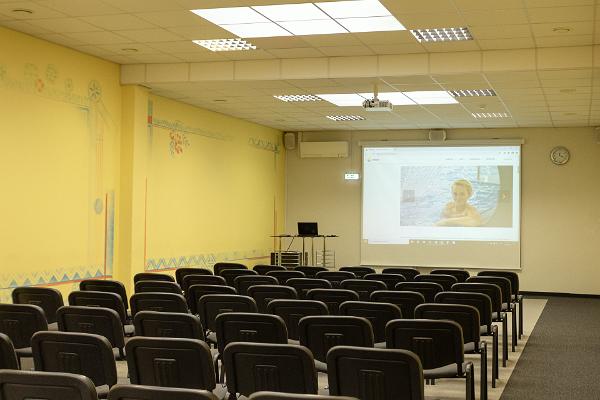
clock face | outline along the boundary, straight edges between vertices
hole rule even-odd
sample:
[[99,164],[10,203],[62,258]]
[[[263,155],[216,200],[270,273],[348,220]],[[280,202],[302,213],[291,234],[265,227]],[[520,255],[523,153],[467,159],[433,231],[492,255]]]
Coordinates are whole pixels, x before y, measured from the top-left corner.
[[569,160],[570,156],[569,150],[565,147],[561,146],[559,146],[552,149],[550,154],[550,158],[553,163],[557,165],[562,165],[566,164]]

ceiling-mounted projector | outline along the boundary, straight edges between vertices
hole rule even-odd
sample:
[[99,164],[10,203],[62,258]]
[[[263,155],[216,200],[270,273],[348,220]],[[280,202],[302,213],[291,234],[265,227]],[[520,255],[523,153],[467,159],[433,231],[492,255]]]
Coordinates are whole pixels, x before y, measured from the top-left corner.
[[393,111],[393,104],[388,100],[380,100],[376,98],[368,99],[363,102],[363,108],[367,111],[372,112]]

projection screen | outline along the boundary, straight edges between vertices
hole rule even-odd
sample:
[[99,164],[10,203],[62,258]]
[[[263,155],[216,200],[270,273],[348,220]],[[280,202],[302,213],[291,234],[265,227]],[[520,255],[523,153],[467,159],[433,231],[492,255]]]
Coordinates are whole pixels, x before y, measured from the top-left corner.
[[485,268],[520,269],[520,144],[507,145],[393,146],[363,145],[362,237],[361,242],[361,265],[394,265],[460,268]]

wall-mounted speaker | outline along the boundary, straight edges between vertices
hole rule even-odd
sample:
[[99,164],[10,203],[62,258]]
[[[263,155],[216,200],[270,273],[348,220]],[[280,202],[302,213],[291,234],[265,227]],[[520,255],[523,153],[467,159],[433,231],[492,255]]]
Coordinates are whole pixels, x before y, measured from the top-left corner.
[[286,132],[285,131],[283,140],[285,149],[288,150],[294,150],[296,147],[296,136],[294,132]]
[[446,139],[446,131],[444,130],[430,130],[428,136],[430,141],[445,141]]

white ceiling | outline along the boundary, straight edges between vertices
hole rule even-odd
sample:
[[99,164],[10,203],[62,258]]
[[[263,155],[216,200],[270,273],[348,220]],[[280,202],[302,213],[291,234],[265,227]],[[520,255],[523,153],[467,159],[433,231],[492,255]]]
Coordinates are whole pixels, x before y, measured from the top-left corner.
[[[597,78],[600,65],[593,60],[600,38],[598,0],[380,0],[407,29],[468,26],[475,40],[466,42],[420,44],[406,31],[249,39],[259,49],[254,51],[213,53],[192,43],[192,39],[212,39],[233,37],[230,33],[191,13],[189,9],[233,6],[302,3],[308,0],[38,0],[23,1],[0,0],[0,25],[135,68],[140,64],[207,65],[211,62],[224,62],[236,65],[249,60],[281,60],[296,59],[333,60],[351,56],[356,60],[368,60],[387,55],[451,55],[451,65],[436,70],[430,67],[424,72],[404,70],[396,74],[385,73],[301,76],[294,80],[275,74],[257,79],[224,78],[220,80],[186,79],[176,80],[154,79],[146,73],[142,79],[128,82],[144,84],[160,95],[284,130],[376,129],[531,126],[580,126],[600,124],[600,85]],[[285,103],[271,97],[280,94],[352,93],[372,91],[373,82],[378,82],[380,91],[475,89],[493,88],[499,96],[480,98],[460,98],[458,105],[400,106],[391,113],[366,113],[359,107],[336,107],[326,102],[310,103]],[[468,58],[464,63],[459,55],[490,54],[497,50],[544,49],[559,54],[563,48],[569,58],[569,48],[582,48],[586,46],[590,48],[590,62],[580,63],[557,62],[551,66],[520,67],[514,61],[511,68],[495,67],[490,61],[486,68],[470,68]],[[366,121],[348,122],[332,122],[323,116],[332,114],[354,114],[366,116]],[[471,112],[507,112],[511,118],[482,120],[473,118]],[[14,13],[12,9],[29,8],[34,14]]]

